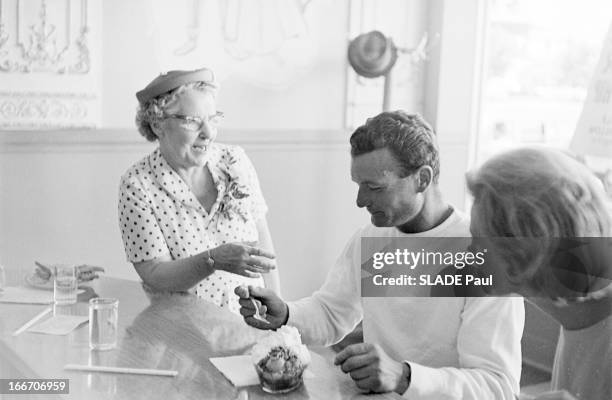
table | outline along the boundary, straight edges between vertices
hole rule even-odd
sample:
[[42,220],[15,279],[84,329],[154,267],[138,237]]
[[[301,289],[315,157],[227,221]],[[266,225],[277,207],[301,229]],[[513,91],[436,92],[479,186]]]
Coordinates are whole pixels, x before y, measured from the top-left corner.
[[[117,349],[107,351],[90,351],[88,345],[88,328],[86,324],[65,336],[45,335],[25,332],[14,338],[11,333],[47,306],[0,304],[0,378],[66,378],[70,380],[70,395],[36,395],[31,398],[86,399],[286,399],[396,399],[401,397],[393,393],[373,396],[361,394],[351,379],[319,354],[312,352],[312,362],[309,369],[314,376],[305,380],[304,386],[286,395],[271,395],[263,392],[259,386],[236,388],[209,362],[210,357],[245,354],[256,340],[266,334],[245,324],[241,317],[215,305],[191,295],[147,295],[139,282],[103,277],[91,283],[79,297],[77,305],[56,306],[54,312],[75,315],[87,315],[87,301],[94,296],[119,298],[119,332]],[[179,371],[175,378],[71,371],[64,371],[63,366],[70,363],[142,368],[170,369]],[[25,400],[28,395],[14,395],[14,399]]]

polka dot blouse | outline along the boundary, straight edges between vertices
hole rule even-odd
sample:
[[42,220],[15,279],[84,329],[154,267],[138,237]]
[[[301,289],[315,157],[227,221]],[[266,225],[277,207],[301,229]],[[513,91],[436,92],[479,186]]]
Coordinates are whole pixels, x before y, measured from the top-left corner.
[[[135,263],[145,261],[169,254],[172,259],[186,258],[230,242],[258,241],[258,233],[256,222],[265,216],[267,209],[253,165],[240,147],[214,143],[209,149],[210,157],[207,164],[219,195],[208,214],[188,186],[163,158],[159,148],[130,168],[121,179],[118,208],[120,228],[128,262]],[[216,271],[194,287],[195,294],[222,307],[227,307],[234,312],[239,312],[237,297],[233,292],[235,287],[242,284],[263,286],[263,278],[252,279],[223,271]]]

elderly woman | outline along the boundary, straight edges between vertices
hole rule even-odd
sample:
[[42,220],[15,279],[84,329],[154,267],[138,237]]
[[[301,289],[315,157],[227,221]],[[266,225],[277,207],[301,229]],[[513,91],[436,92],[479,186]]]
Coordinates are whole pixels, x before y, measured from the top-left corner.
[[[552,385],[557,392],[544,395],[541,399],[572,398],[565,391],[580,399],[603,399],[612,397],[612,261],[611,252],[612,220],[602,185],[586,167],[560,151],[548,149],[518,149],[493,157],[479,169],[467,177],[467,185],[474,197],[472,211],[471,230],[476,243],[486,243],[489,257],[493,257],[487,264],[494,276],[495,290],[499,293],[520,293],[562,325],[553,369]],[[572,252],[564,252],[563,246],[570,241],[562,239],[580,238],[581,248],[572,247]],[[511,240],[493,238],[515,238]]]
[[272,243],[265,216],[267,209],[254,168],[244,151],[240,147],[216,143],[217,127],[224,114],[216,108],[217,85],[212,72],[206,68],[193,71],[171,71],[156,78],[145,88],[136,94],[139,104],[136,121],[140,133],[149,141],[158,143],[158,148],[128,169],[121,180],[119,198],[119,222],[126,254],[147,287],[159,291],[190,291],[202,298],[235,312],[240,308],[233,288],[242,285],[267,286],[278,293],[279,289],[278,274],[275,267]]

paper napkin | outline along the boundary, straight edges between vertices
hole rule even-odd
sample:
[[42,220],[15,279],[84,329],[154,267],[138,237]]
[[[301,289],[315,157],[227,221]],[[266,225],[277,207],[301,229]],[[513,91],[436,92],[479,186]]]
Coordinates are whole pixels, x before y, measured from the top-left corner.
[[4,287],[2,291],[0,291],[0,303],[11,303],[34,304],[48,304],[53,303],[53,291],[45,291],[23,287]]
[[244,355],[240,356],[222,357],[214,358],[210,358],[211,363],[229,380],[237,387],[255,385],[259,384],[259,379],[251,359],[251,355]]

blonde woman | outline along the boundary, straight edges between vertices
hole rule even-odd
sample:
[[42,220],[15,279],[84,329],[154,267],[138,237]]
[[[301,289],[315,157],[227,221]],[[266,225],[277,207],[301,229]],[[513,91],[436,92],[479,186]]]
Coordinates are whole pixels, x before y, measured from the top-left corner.
[[[612,398],[612,241],[612,219],[601,182],[582,164],[560,151],[549,149],[535,149],[527,148],[509,151],[491,159],[467,177],[467,185],[474,198],[472,210],[471,229],[473,236],[483,238],[507,237],[515,238],[511,248],[503,245],[502,241],[488,240],[489,252],[499,256],[492,265],[496,280],[496,291],[502,293],[515,292],[521,294],[561,324],[561,332],[553,368],[552,387],[555,392],[542,395],[541,399],[607,399]],[[587,244],[579,260],[571,261],[559,246],[573,238],[584,238],[579,242]]]

